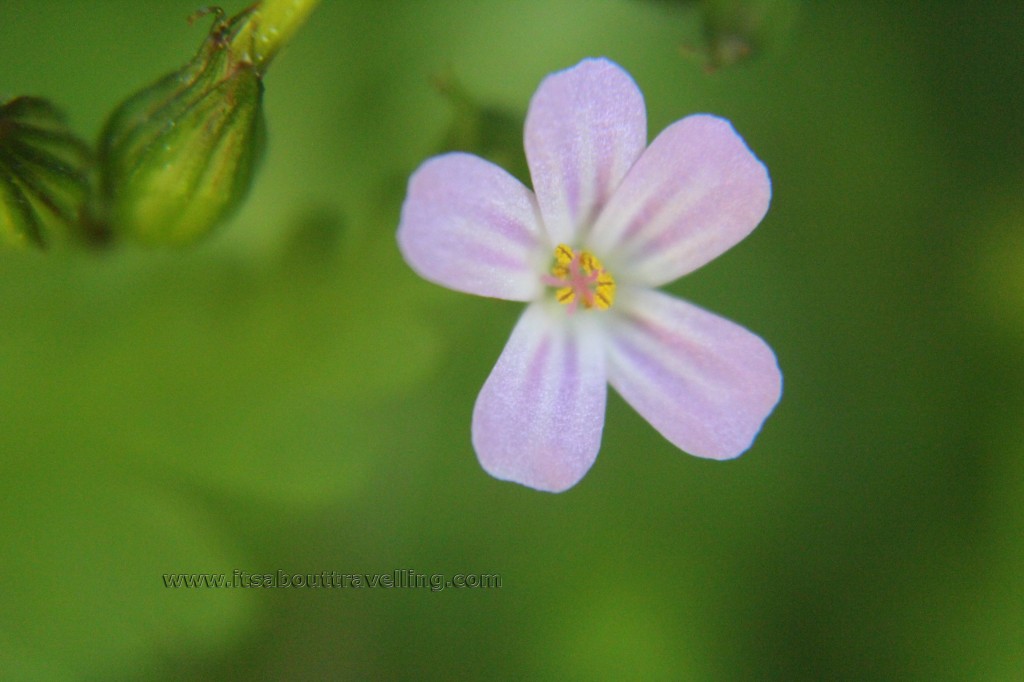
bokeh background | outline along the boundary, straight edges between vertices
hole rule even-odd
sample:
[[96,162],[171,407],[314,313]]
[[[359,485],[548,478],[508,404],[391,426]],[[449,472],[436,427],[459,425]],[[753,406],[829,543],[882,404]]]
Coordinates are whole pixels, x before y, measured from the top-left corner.
[[[233,221],[196,248],[158,253],[128,246],[103,253],[0,253],[0,677],[6,680],[387,679],[977,680],[1019,682],[1024,676],[1024,16],[1018,2],[672,2],[668,0],[517,0],[513,2],[326,0],[265,78],[270,148],[249,201]],[[402,262],[393,240],[406,177],[425,157],[452,146],[493,155],[521,173],[520,120],[539,80],[588,56],[606,56],[626,67],[646,94],[651,135],[690,112],[713,112],[730,119],[771,171],[775,196],[768,216],[750,239],[667,290],[737,320],[773,345],[785,376],[784,398],[748,454],[725,464],[678,453],[613,393],[599,461],[577,488],[555,496],[490,479],[477,465],[468,434],[473,403],[522,306],[452,293],[417,279]],[[105,116],[123,97],[189,59],[206,29],[185,24],[196,0],[5,0],[0,6],[0,94],[40,94],[61,104],[75,130],[93,140]],[[235,571],[292,573],[498,573],[501,589],[176,590],[163,587],[162,573]]]

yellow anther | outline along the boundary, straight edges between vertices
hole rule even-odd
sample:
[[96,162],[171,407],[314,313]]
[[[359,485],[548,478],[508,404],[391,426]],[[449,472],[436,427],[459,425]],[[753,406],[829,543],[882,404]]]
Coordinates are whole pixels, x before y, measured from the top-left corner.
[[616,283],[612,275],[604,270],[600,260],[587,251],[574,252],[572,248],[563,243],[556,247],[550,276],[545,278],[545,283],[556,288],[555,297],[560,303],[569,305],[572,310],[580,303],[587,309],[595,308],[605,310],[611,307],[614,302]]
[[571,303],[575,297],[575,293],[573,287],[564,287],[556,290],[555,294],[556,298],[560,303],[565,304]]
[[605,310],[611,307],[614,302],[616,287],[614,278],[608,273],[602,271],[597,281],[594,294],[594,305],[600,309]]
[[555,263],[551,271],[553,276],[560,279],[566,278],[569,274],[569,267],[574,257],[574,254],[571,248],[561,243],[555,250]]

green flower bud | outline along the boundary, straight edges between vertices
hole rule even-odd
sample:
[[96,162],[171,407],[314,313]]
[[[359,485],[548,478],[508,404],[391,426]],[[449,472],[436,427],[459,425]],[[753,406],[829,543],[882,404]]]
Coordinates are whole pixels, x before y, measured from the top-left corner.
[[251,62],[230,48],[247,12],[226,22],[219,18],[192,62],[129,98],[116,109],[105,125],[100,139],[101,201],[100,218],[112,232],[155,245],[187,244],[207,234],[237,208],[249,190],[262,152],[264,133],[261,74]]
[[0,246],[36,246],[43,249],[56,239],[67,238],[79,224],[90,187],[88,173],[90,154],[89,147],[70,132],[60,112],[49,101],[31,97],[18,97],[0,105]]

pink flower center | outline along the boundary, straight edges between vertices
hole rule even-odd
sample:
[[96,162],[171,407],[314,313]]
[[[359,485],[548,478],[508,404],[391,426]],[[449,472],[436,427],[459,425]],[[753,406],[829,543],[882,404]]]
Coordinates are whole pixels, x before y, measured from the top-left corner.
[[603,267],[600,261],[587,251],[574,252],[572,248],[564,244],[556,246],[554,254],[554,263],[549,274],[543,276],[542,280],[547,286],[556,288],[555,295],[558,302],[568,306],[572,313],[581,302],[586,310],[594,308],[605,310],[611,307],[614,301],[616,287],[614,278]]

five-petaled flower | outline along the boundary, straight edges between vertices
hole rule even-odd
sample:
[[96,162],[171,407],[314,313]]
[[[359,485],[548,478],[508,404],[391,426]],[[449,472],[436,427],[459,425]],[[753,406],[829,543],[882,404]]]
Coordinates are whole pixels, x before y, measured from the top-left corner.
[[497,166],[467,153],[449,153],[428,160],[411,176],[397,237],[404,258],[420,276],[454,290],[529,303],[478,397],[473,414],[472,441],[481,464],[492,476],[554,493],[574,486],[592,466],[600,446],[608,383],[669,441],[696,457],[731,459],[747,450],[780,397],[782,378],[773,352],[762,339],[736,324],[655,289],[708,263],[747,236],[765,216],[772,195],[767,171],[727,121],[710,115],[691,115],[669,126],[647,147],[646,110],[641,92],[627,73],[606,59],[590,59],[544,79],[531,101],[525,125],[525,150],[533,184],[533,192]]

